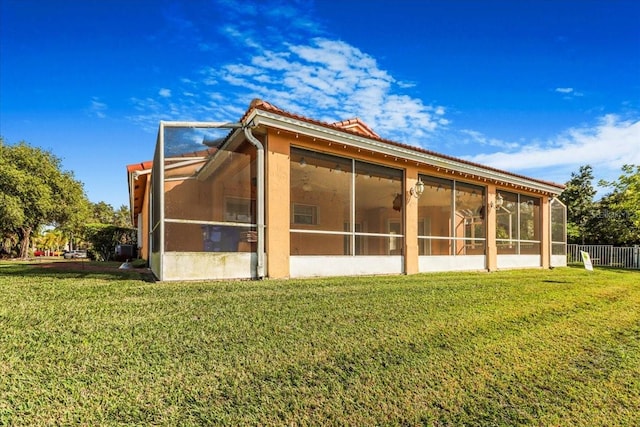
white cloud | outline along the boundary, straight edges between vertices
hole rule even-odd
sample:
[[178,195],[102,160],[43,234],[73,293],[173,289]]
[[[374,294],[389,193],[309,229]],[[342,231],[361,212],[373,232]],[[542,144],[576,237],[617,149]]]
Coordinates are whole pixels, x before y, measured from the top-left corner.
[[480,132],[468,129],[464,129],[459,132],[463,134],[463,138],[462,142],[469,144],[473,144],[482,146],[495,147],[502,148],[510,151],[518,148],[519,144],[515,142],[511,142],[503,141],[499,139],[495,138],[491,138],[486,136]]
[[416,87],[416,83],[413,82],[397,81],[398,86],[403,89],[410,89]]
[[584,94],[575,90],[574,88],[566,87],[559,87],[555,89],[555,93],[556,92],[566,95],[562,98],[565,99],[572,99],[576,97],[580,97],[584,96]]
[[345,42],[323,38],[314,38],[308,43],[283,45],[280,50],[266,50],[251,58],[251,65],[237,64],[227,64],[219,70],[209,69],[210,79],[221,80],[254,97],[260,97],[282,108],[314,118],[323,117],[333,121],[359,116],[377,132],[385,137],[405,142],[421,143],[428,134],[449,124],[444,107],[426,105],[420,100],[399,92],[400,86],[388,72],[380,68],[373,57]]
[[236,26],[228,25],[221,29],[222,34],[225,35],[234,42],[242,46],[256,49],[260,49],[261,47],[260,43],[256,42],[253,35],[251,30],[245,30],[244,32],[235,27]]
[[88,110],[90,116],[91,115],[100,118],[106,118],[106,112],[105,112],[108,108],[107,104],[101,102],[98,97],[94,97],[91,101],[90,106]]
[[[570,129],[543,144],[522,145],[519,150],[511,152],[500,151],[467,157],[468,160],[506,170],[530,173],[537,170],[546,180],[550,176],[564,176],[563,182],[567,180],[571,171],[577,170],[579,166],[589,164],[602,178],[609,179],[616,178],[623,164],[640,164],[640,118],[625,121],[615,115],[607,115],[600,118],[595,126]],[[470,136],[474,136],[472,131],[465,131]]]
[[[406,143],[425,145],[429,137],[450,124],[445,108],[411,96],[406,92],[413,84],[396,80],[369,54],[346,42],[326,37],[315,20],[312,10],[295,6],[284,0],[269,0],[255,4],[249,11],[239,7],[231,0],[217,0],[219,11],[227,13],[226,24],[217,26],[215,30],[229,41],[222,55],[212,56],[206,66],[201,66],[192,76],[182,77],[173,90],[161,89],[155,97],[143,96],[132,101],[141,113],[131,119],[148,127],[157,128],[157,120],[236,120],[248,106],[252,98],[261,98],[291,112],[326,121],[336,121],[358,116],[383,137]],[[203,28],[195,28],[180,20],[173,26],[198,37],[205,32]],[[278,21],[279,26],[257,25],[265,16]],[[235,117],[220,117],[238,111]],[[206,39],[196,38],[198,43],[208,43]],[[197,25],[194,19],[190,24]]]

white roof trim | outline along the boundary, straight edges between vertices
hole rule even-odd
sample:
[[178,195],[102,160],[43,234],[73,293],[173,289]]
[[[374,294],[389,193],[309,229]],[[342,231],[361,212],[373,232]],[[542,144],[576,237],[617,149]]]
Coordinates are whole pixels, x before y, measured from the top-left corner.
[[254,108],[245,121],[256,126],[263,125],[312,137],[322,139],[357,148],[376,152],[418,163],[428,164],[437,168],[439,167],[459,173],[472,175],[489,180],[520,186],[539,191],[556,195],[561,193],[562,189],[556,186],[509,174],[487,169],[462,162],[389,144],[362,136],[355,135],[338,130],[329,128],[305,121]]

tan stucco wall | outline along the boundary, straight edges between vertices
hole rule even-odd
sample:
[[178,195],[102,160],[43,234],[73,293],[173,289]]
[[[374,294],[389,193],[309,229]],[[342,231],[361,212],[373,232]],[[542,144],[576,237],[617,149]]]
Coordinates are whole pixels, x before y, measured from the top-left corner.
[[266,239],[265,250],[267,254],[267,265],[266,274],[271,278],[284,278],[289,276],[290,236],[289,230],[290,218],[290,187],[289,183],[290,167],[289,155],[290,151],[289,138],[276,132],[270,132],[267,136],[265,151],[265,172],[266,176],[265,195],[265,207]]
[[[271,207],[271,212],[268,216],[267,227],[272,229],[269,234],[272,241],[266,248],[270,258],[275,257],[270,265],[279,272],[277,277],[288,277],[288,255],[302,239],[307,244],[313,244],[317,248],[319,253],[331,254],[330,247],[336,247],[341,238],[332,239],[327,236],[297,235],[290,236],[288,230],[291,219],[289,192],[281,188],[289,188],[288,175],[289,167],[287,163],[290,145],[370,162],[405,170],[404,240],[405,272],[411,274],[418,272],[418,244],[417,240],[418,204],[416,199],[409,194],[409,190],[414,186],[419,174],[449,179],[481,185],[486,188],[487,199],[485,204],[487,242],[486,246],[487,268],[491,272],[497,269],[497,259],[495,206],[496,194],[500,191],[524,194],[541,199],[540,226],[542,266],[548,267],[549,224],[548,205],[548,197],[522,188],[514,188],[510,186],[497,186],[493,183],[463,175],[447,173],[434,167],[414,164],[391,156],[354,149],[343,145],[313,139],[287,132],[269,131],[269,143],[273,145],[268,151],[268,161],[273,169],[277,163],[281,170],[270,172],[267,179],[272,181],[270,188],[276,189],[276,194],[270,194],[267,190],[267,199]],[[450,240],[431,240],[432,254],[449,253]],[[431,226],[435,227],[451,229],[451,220],[440,215],[431,215]],[[366,217],[367,221],[386,222],[395,214],[387,215],[378,211],[374,218],[366,213],[356,213],[361,217]],[[455,236],[462,237],[464,232],[464,226],[460,219],[453,227]],[[277,230],[282,236],[277,237],[278,244],[274,244]],[[318,211],[325,211],[326,207],[319,204]],[[380,247],[374,250],[384,252],[384,248]],[[420,218],[428,212],[420,211]],[[488,208],[492,201],[494,208]],[[302,229],[306,226],[295,226]],[[278,207],[274,208],[274,201]]]
[[541,238],[541,250],[542,268],[550,268],[550,241],[551,238],[550,233],[550,217],[549,196],[544,196],[541,201],[541,222],[540,220],[541,232],[540,234]]
[[[451,173],[437,168],[405,161],[394,157],[302,136],[289,132],[267,129],[267,135],[263,137],[265,144],[265,170],[266,176],[265,213],[266,233],[265,250],[267,254],[266,275],[272,278],[289,278],[290,256],[301,241],[316,248],[319,253],[331,254],[343,245],[344,236],[311,235],[305,234],[292,235],[289,230],[291,226],[290,150],[292,145],[299,147],[383,165],[405,171],[404,196],[404,208],[402,212],[378,209],[374,212],[356,212],[356,216],[367,221],[381,231],[386,229],[389,219],[404,217],[404,244],[401,251],[404,256],[404,271],[408,274],[418,273],[418,218],[431,217],[431,227],[454,229],[454,235],[461,237],[465,227],[456,221],[452,228],[451,219],[424,209],[418,209],[418,200],[409,193],[421,174],[477,184],[486,188],[487,198],[485,208],[487,270],[492,271],[497,270],[496,223],[495,194],[501,191],[529,195],[541,199],[539,228],[540,234],[542,267],[549,268],[549,197],[505,184],[499,185],[464,175]],[[218,176],[206,193],[191,191],[189,182],[168,183],[166,189],[169,193],[180,186],[179,203],[167,205],[167,216],[176,215],[219,220],[223,220],[225,197],[255,197],[255,190],[247,190],[227,183],[223,192],[222,185],[225,181],[225,176]],[[171,236],[179,246],[200,250],[202,237],[194,231],[185,229]],[[149,185],[147,185],[143,215],[144,226],[142,255],[148,258],[149,253],[148,225],[149,213]],[[325,212],[331,212],[332,206],[326,204],[326,200],[319,200],[317,206],[323,217],[322,221],[333,221],[331,228],[340,230],[341,217],[327,218]],[[432,254],[448,253],[449,240],[431,240]],[[373,244],[377,253],[384,253],[388,240],[381,238]],[[186,205],[200,206],[196,209],[185,209]],[[295,226],[303,230],[308,226]]]
[[488,271],[497,271],[497,247],[495,239],[496,239],[496,209],[495,205],[496,199],[496,185],[489,183],[487,186],[487,207],[486,211],[487,213],[486,217],[487,225],[487,243],[486,266]]
[[406,200],[404,212],[405,212],[405,245],[404,252],[405,256],[404,260],[405,264],[405,274],[414,274],[419,272],[418,259],[419,254],[418,247],[418,199],[411,195],[410,191],[415,185],[418,180],[418,170],[416,166],[408,165],[405,171],[405,200]]
[[142,239],[139,251],[139,257],[147,261],[149,260],[150,243],[149,234],[149,222],[150,216],[149,203],[150,197],[149,199],[151,184],[151,176],[150,173],[146,180],[143,194],[143,198],[141,214],[138,220],[138,224],[141,229],[141,235]]

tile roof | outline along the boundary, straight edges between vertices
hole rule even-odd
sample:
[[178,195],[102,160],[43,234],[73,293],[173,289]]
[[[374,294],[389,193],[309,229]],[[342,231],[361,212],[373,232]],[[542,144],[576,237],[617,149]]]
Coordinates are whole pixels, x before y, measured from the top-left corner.
[[[422,148],[386,139],[381,137],[359,118],[353,118],[332,123],[324,122],[301,115],[286,111],[268,102],[256,98],[252,102],[240,121],[244,122],[254,109],[277,114],[281,116],[357,136],[366,138],[389,145],[459,163],[521,179],[532,181],[554,187],[560,190],[565,189],[564,185],[518,174],[443,154]],[[142,182],[136,183],[133,193],[134,201],[134,209],[132,213],[140,212],[143,190],[147,177],[140,175]],[[153,165],[152,160],[143,162],[127,165],[128,176],[134,172],[151,169]],[[179,154],[171,157],[191,157],[212,155],[219,147],[207,147],[206,149],[188,153]],[[235,131],[230,131],[226,139]]]
[[[278,114],[283,116],[330,129],[337,130],[354,135],[367,138],[390,145],[444,159],[495,172],[506,175],[536,182],[555,187],[561,190],[565,188],[565,185],[543,180],[526,176],[484,165],[411,145],[401,143],[380,137],[368,126],[358,118],[338,122],[330,123],[324,122],[297,114],[286,111],[268,102],[256,98],[251,103],[249,108],[241,120],[242,122],[255,109]],[[370,131],[370,134],[366,134],[349,126],[357,123]]]
[[132,173],[131,172],[144,170],[153,168],[152,167],[153,163],[152,161],[146,161],[144,162],[132,164],[126,166],[127,170],[128,173]]
[[357,117],[350,119],[332,123],[332,125],[340,127],[347,130],[351,130],[364,135],[379,138],[381,137],[365,123]]
[[148,174],[139,174],[134,175],[134,173],[152,169],[153,165],[153,161],[147,161],[128,165],[126,165],[129,185],[130,203],[132,203],[131,210],[131,218],[133,226],[137,226],[137,215],[142,211],[142,207],[146,185],[147,185]]

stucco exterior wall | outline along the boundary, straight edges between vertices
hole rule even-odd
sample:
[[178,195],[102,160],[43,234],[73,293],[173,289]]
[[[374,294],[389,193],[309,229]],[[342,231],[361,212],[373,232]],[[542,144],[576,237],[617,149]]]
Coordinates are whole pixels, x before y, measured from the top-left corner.
[[[414,188],[418,180],[418,169],[412,165],[407,165],[405,172],[405,198],[406,202],[404,211],[405,215],[405,228],[404,232],[405,236],[404,243],[405,247],[404,252],[404,272],[407,274],[414,274],[419,272],[418,257],[419,253],[418,246],[418,199],[411,195],[411,188]],[[409,237],[414,235],[415,238]]]
[[[265,275],[270,278],[370,274],[412,274],[429,271],[485,270],[493,271],[502,268],[531,267],[547,267],[551,266],[549,196],[535,186],[530,187],[451,170],[444,167],[387,154],[383,143],[371,150],[267,126],[259,126],[252,131],[263,141],[265,149]],[[180,168],[173,168],[165,180],[165,253],[162,265],[166,280],[176,280],[183,276],[194,279],[255,277],[256,243],[241,242],[232,250],[240,255],[208,254],[203,244],[205,226],[218,226],[217,222],[255,222],[256,175],[254,147],[235,139],[237,151],[213,166],[206,160]],[[536,198],[534,209],[540,206],[537,221],[531,222],[531,199],[523,210],[530,215],[525,227],[527,235],[536,237],[510,254],[510,247],[497,254],[497,193],[509,193]],[[314,190],[292,187],[292,176],[301,177],[302,163],[292,159],[292,146],[294,157],[306,150],[356,160],[353,164],[356,170],[342,175],[349,178],[349,191],[343,180],[339,191],[320,189],[320,182],[312,182]],[[433,204],[421,204],[411,192],[421,175],[456,182],[446,191],[436,192],[434,184],[431,188]],[[141,219],[143,223],[141,256],[149,258],[149,201],[150,181],[148,179]],[[293,203],[313,206],[317,221],[293,220]],[[230,217],[228,206],[243,200],[252,202],[250,218]],[[327,166],[320,165],[321,177],[334,183],[338,182]],[[381,203],[363,203],[363,193],[369,198],[379,187]],[[402,171],[402,180],[398,172],[377,174],[382,168],[373,165],[385,166],[386,170]],[[340,171],[333,157],[332,172]],[[328,158],[315,154],[316,162]],[[387,184],[370,184],[374,179]],[[540,240],[539,249],[535,249],[536,239]],[[447,196],[456,203],[445,202]],[[395,203],[401,199],[400,209]]]
[[285,133],[280,134],[276,131],[270,131],[267,135],[265,147],[265,166],[266,182],[265,189],[266,195],[265,208],[266,238],[265,250],[267,254],[266,273],[269,278],[284,278],[289,277],[289,263],[290,249],[289,226],[290,217],[289,164],[290,142]]
[[143,191],[143,199],[142,206],[146,206],[147,208],[141,210],[138,219],[138,226],[141,232],[141,238],[139,242],[139,258],[149,261],[150,246],[149,229],[149,215],[150,211],[148,208],[149,204],[149,200],[151,180],[146,178],[145,187]]
[[[390,167],[403,169],[405,175],[403,212],[378,210],[367,212],[356,212],[356,222],[378,230],[383,230],[390,219],[398,219],[404,214],[404,237],[402,251],[403,273],[410,274],[426,271],[445,270],[485,269],[491,271],[501,268],[511,268],[516,265],[545,267],[549,266],[548,197],[522,188],[518,189],[496,185],[485,180],[477,180],[444,173],[436,168],[424,165],[419,166],[377,153],[360,151],[326,141],[321,141],[288,132],[269,130],[267,147],[267,252],[270,256],[268,272],[269,277],[291,277],[292,257],[301,257],[294,263],[299,267],[305,264],[310,254],[298,248],[311,247],[318,262],[337,258],[323,258],[343,255],[344,235],[290,233],[289,228],[304,230],[314,230],[314,225],[291,225],[292,205],[289,177],[289,153],[292,146],[344,157],[349,157]],[[430,217],[431,227],[449,230],[452,237],[464,238],[464,218],[456,214],[453,225],[450,216],[441,214],[434,209],[418,209],[417,199],[411,195],[409,190],[415,185],[419,174],[455,180],[483,186],[486,192],[485,225],[486,240],[474,248],[468,247],[462,250],[460,244],[456,249],[456,256],[451,256],[451,239],[434,239],[429,241],[432,256],[425,258],[419,257],[418,228],[418,217]],[[540,222],[534,225],[540,236],[540,255],[522,255],[518,258],[506,257],[499,263],[495,240],[496,234],[496,195],[498,191],[515,192],[540,199]],[[307,199],[308,204],[315,205],[325,228],[340,229],[340,224],[326,217],[326,212],[331,212],[332,207],[325,198]],[[367,249],[372,254],[388,254],[388,243],[382,238],[370,240]],[[297,189],[292,191],[295,198],[302,197]],[[356,256],[352,262],[360,262]],[[342,222],[337,215],[335,221]]]

